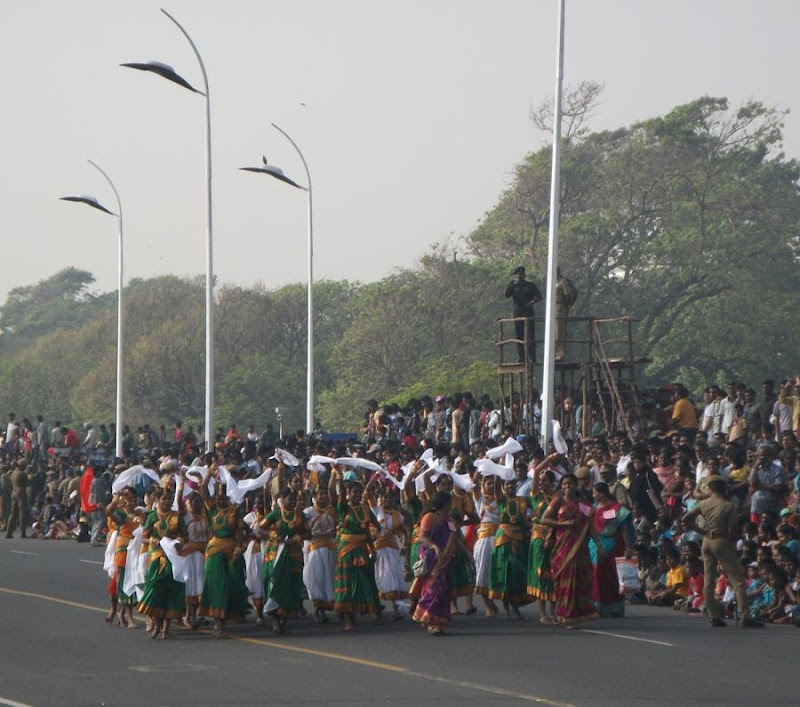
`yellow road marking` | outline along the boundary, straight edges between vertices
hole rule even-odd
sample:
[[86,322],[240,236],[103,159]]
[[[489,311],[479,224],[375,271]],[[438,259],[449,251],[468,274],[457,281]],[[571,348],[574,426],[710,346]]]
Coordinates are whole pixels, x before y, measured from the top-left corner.
[[0,705],[6,705],[9,707],[32,707],[30,704],[24,703],[5,698],[0,697]]
[[[284,651],[300,653],[359,665],[370,668],[401,674],[406,676],[478,691],[556,707],[575,707],[570,703],[559,701],[497,687],[462,681],[415,671],[404,667],[373,661],[332,652],[302,647],[265,639],[231,636],[232,640],[268,647]],[[34,598],[92,611],[106,613],[107,609],[46,595],[0,587],[0,592]]]
[[0,592],[28,597],[31,597],[53,602],[84,609],[98,612],[107,613],[108,609],[105,609],[90,605],[66,600],[56,597],[25,591],[16,590],[0,587]]
[[231,636],[233,639],[244,642],[271,647],[283,650],[302,653],[347,662],[358,664],[364,666],[393,672],[404,673],[410,672],[406,668],[349,656],[332,652],[317,650],[263,639],[235,636]]

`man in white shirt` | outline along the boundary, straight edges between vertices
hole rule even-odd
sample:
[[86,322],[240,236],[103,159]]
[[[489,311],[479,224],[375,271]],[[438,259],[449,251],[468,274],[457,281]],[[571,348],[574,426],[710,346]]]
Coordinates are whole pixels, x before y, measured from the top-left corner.
[[718,386],[712,386],[705,389],[703,394],[706,405],[704,410],[702,428],[708,438],[712,437],[714,433],[721,431],[722,419],[720,405],[722,396]]
[[487,418],[486,425],[489,437],[496,439],[499,439],[502,431],[502,419],[500,410],[494,408],[488,413]]
[[98,431],[91,423],[86,423],[85,427],[86,431],[86,436],[81,446],[81,451],[87,453],[91,452],[95,449],[99,436]]
[[735,406],[738,401],[737,396],[736,389],[732,383],[725,398],[720,399],[721,423],[721,431],[727,436],[733,423]]
[[792,431],[792,424],[793,410],[792,405],[784,402],[776,401],[773,407],[772,417],[774,418],[773,424],[775,425],[776,439],[782,432],[787,430]]
[[19,426],[16,420],[15,412],[8,412],[8,421],[6,434],[5,438],[7,451],[16,451],[15,446],[18,445],[19,431]]
[[699,438],[695,443],[695,453],[698,460],[695,469],[696,483],[699,487],[701,481],[709,475],[709,472],[706,463],[709,457],[709,447],[707,442]]

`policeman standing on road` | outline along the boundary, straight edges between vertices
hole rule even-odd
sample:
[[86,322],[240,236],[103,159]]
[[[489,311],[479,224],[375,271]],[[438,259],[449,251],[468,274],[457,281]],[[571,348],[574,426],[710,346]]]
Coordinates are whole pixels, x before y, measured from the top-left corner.
[[[742,627],[747,628],[763,628],[763,623],[748,616],[748,605],[742,567],[738,560],[732,538],[736,514],[734,506],[726,497],[727,484],[720,475],[707,476],[707,488],[712,494],[709,498],[700,501],[697,507],[685,514],[682,519],[691,529],[703,534],[702,555],[704,566],[704,591],[708,614],[711,619],[711,628],[726,627],[726,622],[722,619],[720,606],[714,595],[717,579],[717,562],[721,565],[729,583],[734,589],[739,613],[742,617]],[[695,518],[701,514],[705,520],[705,530],[699,529],[695,524]]]
[[11,494],[11,510],[8,521],[5,537],[9,539],[13,537],[13,533],[19,523],[22,538],[26,538],[26,529],[28,512],[27,485],[27,476],[25,470],[28,463],[24,460],[20,460],[16,462],[16,467],[10,474],[12,487]]

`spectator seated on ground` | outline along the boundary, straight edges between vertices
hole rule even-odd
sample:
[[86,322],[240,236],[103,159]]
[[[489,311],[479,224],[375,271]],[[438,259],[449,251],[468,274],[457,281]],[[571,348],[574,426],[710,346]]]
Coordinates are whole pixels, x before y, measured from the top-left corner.
[[662,590],[654,593],[649,599],[649,603],[660,606],[674,606],[677,601],[688,599],[688,574],[684,565],[681,564],[680,552],[673,547],[667,554],[667,566],[666,587]]

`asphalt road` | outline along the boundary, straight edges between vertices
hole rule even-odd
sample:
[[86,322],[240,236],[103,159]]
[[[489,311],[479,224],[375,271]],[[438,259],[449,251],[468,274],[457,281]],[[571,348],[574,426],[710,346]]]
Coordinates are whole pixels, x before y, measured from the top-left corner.
[[409,619],[401,622],[364,617],[353,634],[345,634],[337,620],[321,626],[306,618],[290,623],[287,633],[279,637],[250,623],[230,626],[234,638],[214,641],[208,633],[177,629],[174,641],[153,641],[140,631],[107,626],[102,619],[107,610],[106,577],[102,570],[102,549],[70,541],[0,540],[0,705],[46,706],[133,705],[375,705],[379,704],[496,705],[536,702],[546,705],[740,705],[798,704],[797,649],[800,633],[792,626],[769,626],[762,630],[709,629],[704,618],[643,606],[631,606],[625,619],[600,620],[573,631],[540,625],[535,608],[527,609],[523,622],[456,616],[448,636],[430,637]]

